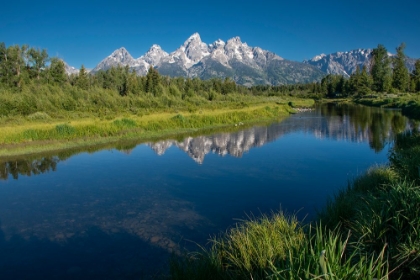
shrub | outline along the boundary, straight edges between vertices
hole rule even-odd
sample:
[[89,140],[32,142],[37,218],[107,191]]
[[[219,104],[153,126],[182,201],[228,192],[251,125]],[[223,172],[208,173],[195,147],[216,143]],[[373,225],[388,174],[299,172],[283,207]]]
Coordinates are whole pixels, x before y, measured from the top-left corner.
[[112,123],[119,128],[132,128],[137,126],[137,123],[133,120],[126,118],[124,118],[120,120],[116,120]]
[[50,115],[46,114],[48,113],[42,112],[36,112],[32,114],[27,116],[28,119],[31,120],[44,120],[51,119]]

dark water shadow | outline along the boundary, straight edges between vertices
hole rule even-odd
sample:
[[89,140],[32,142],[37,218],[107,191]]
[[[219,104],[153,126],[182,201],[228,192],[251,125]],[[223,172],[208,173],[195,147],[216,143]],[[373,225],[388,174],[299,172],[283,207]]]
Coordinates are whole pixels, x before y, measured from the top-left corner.
[[163,279],[167,277],[170,252],[154,245],[144,241],[137,236],[126,232],[108,233],[96,227],[92,227],[81,234],[69,237],[62,242],[53,242],[47,239],[40,239],[34,236],[27,239],[15,234],[10,238],[6,238],[4,232],[0,229],[0,279],[4,280],[13,279]]

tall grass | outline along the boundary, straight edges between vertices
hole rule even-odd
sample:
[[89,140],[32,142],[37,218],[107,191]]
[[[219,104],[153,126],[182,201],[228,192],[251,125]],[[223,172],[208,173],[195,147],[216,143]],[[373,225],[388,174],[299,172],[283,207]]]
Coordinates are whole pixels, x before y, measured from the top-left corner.
[[97,117],[106,118],[110,116],[113,118],[125,113],[132,114],[146,114],[154,112],[171,111],[188,111],[192,113],[205,109],[209,109],[213,110],[227,108],[245,108],[251,105],[261,104],[269,102],[277,102],[280,104],[286,104],[291,100],[298,106],[312,106],[314,101],[310,99],[303,99],[287,96],[255,96],[251,94],[245,94],[233,93],[225,95],[219,94],[215,94],[210,101],[206,96],[198,94],[188,95],[181,97],[181,95],[174,95],[170,91],[165,89],[162,94],[156,96],[150,93],[132,94],[125,96],[121,96],[118,91],[94,87],[89,90],[84,90],[69,85],[55,86],[44,84],[30,84],[17,93],[0,87],[0,117],[5,117],[29,116],[38,112],[46,112],[54,119],[69,116],[73,118],[78,115],[87,115],[91,117]]
[[247,221],[242,222],[222,236],[211,240],[210,248],[179,258],[175,256],[171,259],[171,274],[173,279],[387,279],[388,269],[386,261],[386,257],[382,251],[377,255],[362,254],[359,250],[358,244],[352,246],[352,251],[348,254],[348,238],[342,236],[339,230],[328,230],[320,225],[310,226],[302,226],[294,216],[287,217],[280,212],[269,217],[265,216],[258,219],[253,218]]
[[[52,140],[63,139],[67,140],[76,139],[87,137],[98,137],[121,136],[128,135],[132,137],[139,136],[145,133],[165,133],[169,131],[173,131],[185,129],[199,129],[227,125],[234,125],[240,122],[244,122],[277,118],[288,114],[288,107],[280,105],[272,105],[261,107],[251,107],[243,109],[238,109],[210,111],[195,113],[191,113],[165,114],[148,117],[134,116],[130,118],[126,117],[113,120],[104,120],[85,122],[72,121],[71,123],[60,123],[53,125],[49,122],[44,125],[40,125],[22,130],[17,129],[3,130],[0,136],[0,144],[21,143],[36,141]],[[44,116],[44,114],[40,113],[36,116]]]
[[346,189],[341,191],[327,202],[326,207],[320,211],[319,218],[331,228],[339,224],[346,230],[350,230],[352,234],[351,241],[360,243],[361,249],[367,253],[377,253],[386,245],[385,253],[389,255],[388,261],[393,279],[420,279],[420,195],[418,166],[420,165],[420,134],[416,131],[408,133],[402,133],[397,136],[394,147],[389,156],[391,165],[371,169],[365,174],[355,179]]

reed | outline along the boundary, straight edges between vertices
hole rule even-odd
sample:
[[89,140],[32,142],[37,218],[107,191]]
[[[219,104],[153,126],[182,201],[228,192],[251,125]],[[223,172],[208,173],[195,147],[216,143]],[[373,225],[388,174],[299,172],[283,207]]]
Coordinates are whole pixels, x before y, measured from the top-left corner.
[[286,216],[280,212],[269,217],[253,218],[238,224],[224,235],[211,240],[209,249],[201,248],[201,252],[187,254],[182,257],[173,256],[170,263],[172,279],[387,279],[388,269],[385,255],[383,250],[377,255],[361,253],[359,244],[348,245],[349,237],[343,237],[339,229],[329,230],[320,225],[310,226],[302,226],[294,216]]

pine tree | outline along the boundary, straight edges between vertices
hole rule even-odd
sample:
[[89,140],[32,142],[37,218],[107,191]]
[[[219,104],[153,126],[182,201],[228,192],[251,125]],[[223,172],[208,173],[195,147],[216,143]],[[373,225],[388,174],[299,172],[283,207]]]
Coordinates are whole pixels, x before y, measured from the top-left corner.
[[361,95],[366,95],[371,93],[371,89],[373,82],[371,75],[370,76],[368,72],[365,64],[362,69],[361,75],[360,78],[360,85],[359,90],[358,90]]
[[415,63],[415,68],[412,73],[411,76],[412,83],[414,84],[412,88],[412,91],[416,92],[420,92],[420,59],[418,59]]
[[396,55],[393,59],[393,82],[392,84],[394,88],[399,90],[401,91],[405,91],[408,89],[409,81],[409,75],[408,70],[405,64],[406,57],[404,53],[405,45],[403,42],[399,47],[395,48],[397,52]]
[[361,73],[360,66],[358,65],[356,66],[356,70],[355,72],[351,74],[348,84],[348,87],[347,92],[353,94],[357,93],[360,86]]
[[7,49],[4,42],[1,42],[0,45],[0,83],[7,83],[8,75],[7,66],[8,60],[7,53]]
[[88,74],[83,64],[80,69],[79,73],[76,80],[76,86],[80,88],[85,90],[89,89],[89,79]]
[[157,70],[150,66],[150,67],[146,76],[146,83],[145,88],[146,92],[150,93],[154,93],[160,83],[160,76]]
[[51,59],[51,62],[48,71],[48,82],[59,85],[62,85],[67,82],[67,76],[64,63],[61,59],[55,57]]
[[391,88],[392,78],[391,74],[390,61],[386,48],[383,45],[379,44],[377,48],[372,50],[371,57],[371,73],[373,81],[373,90],[380,92],[388,92]]
[[236,91],[236,83],[228,77],[226,77],[222,85],[221,89],[221,93],[225,95],[225,94],[232,93]]

